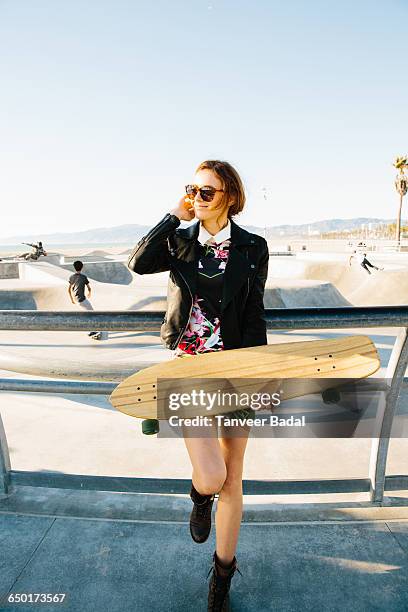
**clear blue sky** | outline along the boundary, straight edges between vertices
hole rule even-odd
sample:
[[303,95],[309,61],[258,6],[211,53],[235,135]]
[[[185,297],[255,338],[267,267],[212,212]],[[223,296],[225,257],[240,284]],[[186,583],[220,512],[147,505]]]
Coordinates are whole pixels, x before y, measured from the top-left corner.
[[[248,0],[0,0],[0,189],[1,215],[0,238],[30,231],[34,238],[47,232],[76,230],[130,223],[154,224],[178,201],[197,164],[207,158],[227,159],[239,169],[248,189],[247,211],[236,219],[237,223],[264,225],[309,222],[326,218],[365,216],[394,217],[397,207],[392,160],[408,151],[408,1],[325,0]],[[261,188],[268,187],[268,201],[263,200]]]

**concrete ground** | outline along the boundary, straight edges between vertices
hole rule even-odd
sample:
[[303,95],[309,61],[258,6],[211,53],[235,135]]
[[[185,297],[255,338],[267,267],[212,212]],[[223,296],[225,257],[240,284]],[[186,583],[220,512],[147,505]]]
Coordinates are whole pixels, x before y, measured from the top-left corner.
[[[206,578],[215,546],[214,528],[208,541],[202,545],[195,544],[190,537],[188,527],[188,511],[192,503],[185,498],[183,511],[171,521],[131,518],[123,512],[125,506],[134,510],[145,503],[136,496],[122,502],[122,511],[112,512],[112,494],[97,492],[93,494],[65,492],[70,502],[71,516],[62,516],[63,500],[49,502],[47,490],[41,491],[42,503],[37,507],[38,514],[28,513],[14,501],[8,505],[0,500],[0,531],[1,535],[0,578],[1,610],[49,610],[119,612],[205,611],[208,586]],[[240,573],[233,577],[231,592],[232,610],[240,612],[317,610],[323,612],[385,610],[389,612],[401,612],[408,609],[408,518],[405,505],[398,518],[387,508],[377,508],[378,520],[300,520],[289,522],[273,519],[257,522],[243,519],[237,556]],[[15,605],[3,603],[7,595],[23,593],[66,593],[64,604]],[[81,511],[72,512],[75,502],[71,495],[87,497]],[[91,518],[86,515],[104,504],[104,517]]]

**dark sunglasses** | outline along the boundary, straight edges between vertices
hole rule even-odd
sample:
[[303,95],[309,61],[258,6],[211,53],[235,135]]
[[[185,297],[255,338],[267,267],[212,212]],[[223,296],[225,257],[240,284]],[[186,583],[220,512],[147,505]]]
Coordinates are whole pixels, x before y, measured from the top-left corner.
[[185,189],[187,194],[192,196],[195,198],[199,191],[201,199],[206,202],[210,202],[214,199],[216,192],[223,192],[223,189],[216,189],[210,186],[204,186],[200,188],[195,185],[186,185]]

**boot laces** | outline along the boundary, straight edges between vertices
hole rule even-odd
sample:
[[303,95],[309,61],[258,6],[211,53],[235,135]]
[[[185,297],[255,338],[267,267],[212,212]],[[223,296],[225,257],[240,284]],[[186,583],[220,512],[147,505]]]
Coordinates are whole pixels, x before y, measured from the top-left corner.
[[211,513],[213,503],[214,499],[214,496],[210,496],[207,500],[200,504],[194,503],[195,509],[195,513],[197,517],[202,518],[207,518],[209,513]]
[[196,505],[196,515],[200,518],[204,518],[204,519],[208,517],[208,515],[211,511],[210,509],[212,505],[210,502],[200,505]]
[[214,612],[222,612],[227,597],[229,593],[230,585],[235,570],[242,576],[242,575],[237,565],[235,565],[235,569],[227,576],[223,577],[217,575],[215,569],[215,564],[211,566],[207,575],[207,579],[213,569],[214,571],[210,585],[209,596],[209,608]]
[[[211,572],[214,568],[214,566],[212,565],[209,570],[207,576],[207,580]],[[242,574],[239,569],[237,565],[235,568],[235,569],[242,577]],[[229,578],[231,581],[232,575],[232,573],[231,575],[226,578]]]

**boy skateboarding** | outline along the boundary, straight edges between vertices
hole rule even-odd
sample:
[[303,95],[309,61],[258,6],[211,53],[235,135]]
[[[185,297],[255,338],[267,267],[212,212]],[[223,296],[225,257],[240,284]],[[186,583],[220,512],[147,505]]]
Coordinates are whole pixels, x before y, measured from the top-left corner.
[[366,270],[368,274],[371,274],[370,270],[368,269],[369,267],[374,269],[378,271],[381,271],[385,268],[379,268],[374,265],[367,259],[366,254],[367,253],[358,252],[355,250],[349,259],[349,266],[351,266],[352,259],[355,258],[360,265]]
[[39,241],[38,244],[26,243],[22,243],[27,245],[28,246],[32,247],[33,251],[29,253],[25,253],[20,256],[20,258],[24,258],[27,261],[36,261],[38,260],[40,256],[47,256],[47,253],[44,249],[41,241]]

